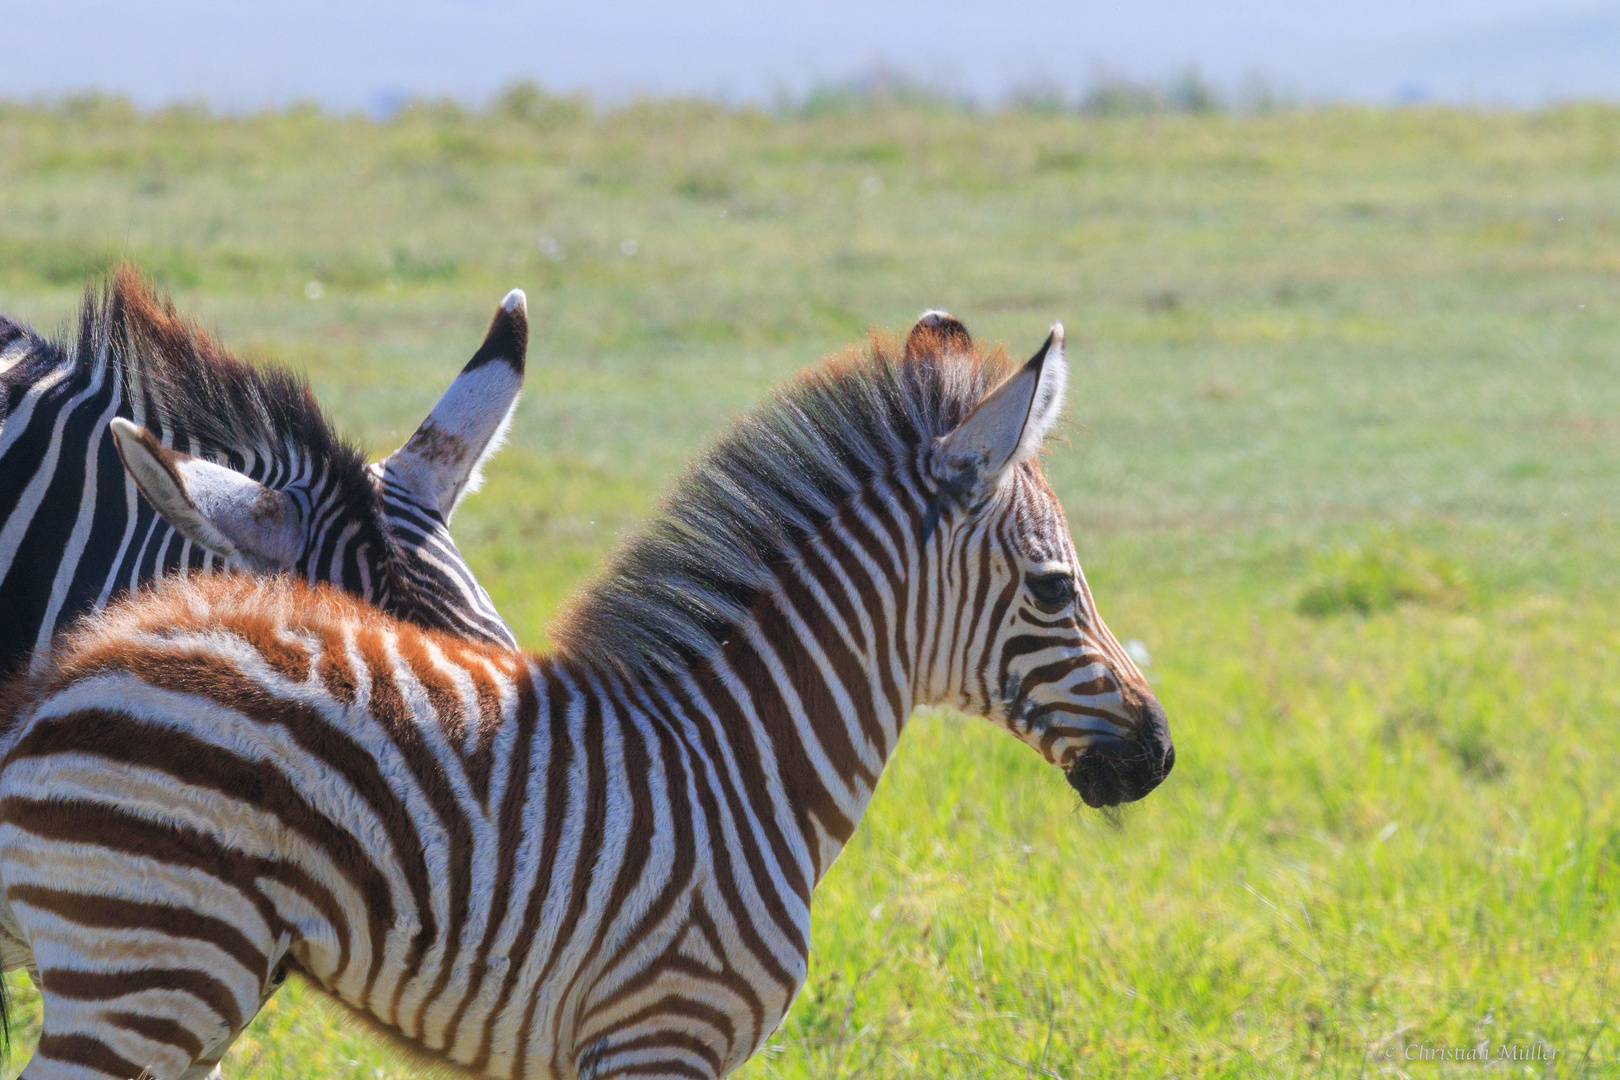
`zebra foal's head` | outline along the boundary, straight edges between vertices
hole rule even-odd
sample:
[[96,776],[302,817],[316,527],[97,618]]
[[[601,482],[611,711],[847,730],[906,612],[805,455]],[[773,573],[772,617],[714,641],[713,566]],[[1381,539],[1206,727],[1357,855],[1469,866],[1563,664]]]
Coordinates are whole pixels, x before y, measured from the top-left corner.
[[[1012,371],[1000,350],[981,352],[960,322],[941,312],[929,312],[912,329],[902,349],[876,334],[866,355],[852,351],[807,370],[718,441],[667,498],[663,513],[616,557],[601,581],[581,592],[547,632],[563,653],[604,661],[634,678],[652,670],[677,675],[721,660],[734,672],[757,635],[768,635],[776,674],[749,676],[767,700],[819,701],[816,710],[840,708],[821,699],[842,694],[877,757],[893,749],[882,723],[855,702],[874,694],[898,726],[917,704],[950,704],[1001,722],[1060,768],[1090,805],[1103,806],[1141,798],[1163,780],[1175,758],[1163,714],[1142,676],[1102,623],[1085,585],[1060,504],[1041,473],[1038,451],[1061,411],[1066,371],[1060,326],[1028,363]],[[853,746],[829,751],[829,762],[852,778],[868,765]]]
[[[1066,379],[1062,326],[1057,324],[1033,358],[984,396],[957,426],[919,448],[919,470],[932,486],[922,526],[946,612],[939,638],[941,648],[928,667],[929,696],[996,720],[1059,767],[1089,806],[1109,806],[1141,798],[1161,783],[1175,762],[1164,713],[1139,670],[1111,634],[1093,604],[1059,500],[1046,481],[1037,459],[1042,443],[1061,413]],[[913,356],[972,351],[964,326],[942,312],[930,312],[912,329],[906,351]]]
[[[232,568],[261,573],[289,572],[312,581],[329,581],[399,617],[426,626],[516,647],[516,640],[452,541],[448,522],[459,499],[478,487],[482,463],[502,443],[521,389],[527,345],[526,302],[521,290],[512,290],[496,312],[482,344],[411,438],[396,451],[371,465],[331,434],[313,403],[288,411],[299,420],[290,426],[276,411],[282,403],[261,401],[265,378],[224,355],[206,358],[207,386],[185,385],[148,373],[148,391],[160,400],[159,427],[181,431],[203,457],[177,450],[173,436],[121,418],[110,423],[119,454],[142,494],[181,534]],[[138,281],[121,275],[114,288],[115,302],[135,310],[125,322],[133,350],[172,357],[216,345],[151,298]],[[272,383],[284,395],[309,395],[296,380],[283,377]]]

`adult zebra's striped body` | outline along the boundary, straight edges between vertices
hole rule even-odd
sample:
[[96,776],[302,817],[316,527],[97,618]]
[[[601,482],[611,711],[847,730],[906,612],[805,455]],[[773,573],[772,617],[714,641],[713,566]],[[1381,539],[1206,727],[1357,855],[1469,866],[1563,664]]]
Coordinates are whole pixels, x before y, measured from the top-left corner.
[[0,920],[13,940],[8,962],[38,961],[44,1005],[43,1036],[23,1078],[200,1077],[225,1051],[285,970],[299,973],[429,1057],[494,1077],[715,1077],[739,1065],[779,1022],[806,973],[810,893],[853,830],[914,706],[945,702],[995,719],[1060,767],[1093,806],[1139,798],[1161,781],[1174,761],[1161,709],[1092,607],[1059,506],[1033,458],[1060,408],[1064,371],[1059,332],[1017,374],[978,354],[954,319],[929,315],[898,356],[885,346],[814,372],[724,439],[677,489],[663,516],[554,627],[555,654],[535,657],[399,623],[325,587],[194,576],[110,610],[57,649],[47,670],[10,688],[15,723],[0,742]]
[[14,669],[64,625],[156,575],[179,570],[237,566],[330,581],[406,619],[509,645],[516,642],[450,540],[448,513],[509,415],[522,381],[527,330],[520,292],[499,311],[483,346],[412,441],[393,456],[370,466],[336,435],[302,382],[285,373],[244,365],[151,293],[127,266],[103,294],[87,293],[73,344],[57,346],[0,317],[0,674]]

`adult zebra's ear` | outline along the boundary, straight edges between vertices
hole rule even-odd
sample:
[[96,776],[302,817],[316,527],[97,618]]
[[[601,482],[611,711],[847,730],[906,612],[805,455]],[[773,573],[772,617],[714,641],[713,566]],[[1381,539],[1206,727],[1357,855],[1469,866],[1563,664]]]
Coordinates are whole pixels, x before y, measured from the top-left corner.
[[412,437],[380,464],[385,483],[402,487],[422,505],[435,508],[446,523],[461,497],[481,485],[481,466],[504,440],[522,387],[528,336],[525,294],[514,288],[496,312],[483,343]]
[[116,417],[109,424],[125,467],[149,503],[187,539],[226,560],[227,564],[266,573],[294,567],[303,549],[304,525],[295,502],[284,493],[270,489],[235,470],[162,446],[150,431],[125,419]]
[[942,484],[968,495],[990,490],[1008,468],[1034,455],[1061,414],[1067,373],[1063,347],[1063,327],[1055,323],[1044,344],[1024,366],[987,395],[957,428],[939,440],[932,461],[933,473]]

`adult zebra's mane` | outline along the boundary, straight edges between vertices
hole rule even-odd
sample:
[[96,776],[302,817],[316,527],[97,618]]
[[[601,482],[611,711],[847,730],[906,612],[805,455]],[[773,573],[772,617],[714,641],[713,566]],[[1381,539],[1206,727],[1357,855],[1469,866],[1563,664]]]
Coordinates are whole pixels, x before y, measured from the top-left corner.
[[745,613],[776,567],[872,477],[914,462],[920,446],[954,429],[1012,369],[999,348],[984,353],[959,332],[932,333],[920,326],[904,348],[874,332],[864,354],[853,349],[810,369],[732,427],[678,482],[651,523],[610,560],[602,578],[576,595],[547,633],[564,652],[617,664],[625,670],[680,670],[709,653]]
[[142,401],[145,412],[142,422],[154,432],[164,429],[182,434],[176,446],[191,453],[221,453],[239,467],[249,454],[289,466],[307,462],[313,475],[331,474],[348,498],[374,498],[361,451],[339,436],[319,407],[306,381],[284,369],[260,367],[239,360],[191,319],[178,312],[169,297],[157,295],[134,268],[125,263],[104,287],[87,287],[74,340],[37,341],[34,355],[0,373],[0,387],[25,384],[68,357],[78,369],[88,368],[104,355],[117,368],[127,399]]

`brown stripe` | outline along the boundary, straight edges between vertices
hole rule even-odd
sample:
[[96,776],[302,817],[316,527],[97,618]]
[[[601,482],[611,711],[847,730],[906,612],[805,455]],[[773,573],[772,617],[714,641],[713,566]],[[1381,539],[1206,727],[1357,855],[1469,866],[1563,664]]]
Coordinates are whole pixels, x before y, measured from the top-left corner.
[[317,674],[328,694],[345,707],[353,706],[358,697],[358,680],[347,651],[346,643],[341,633],[335,631],[322,635],[321,657],[317,667]]
[[268,958],[235,926],[223,920],[166,904],[140,902],[82,893],[74,893],[30,885],[17,885],[6,888],[7,899],[13,904],[22,903],[51,913],[78,926],[117,930],[152,930],[169,936],[206,942],[230,956],[262,982],[267,972]]
[[[872,643],[870,662],[876,667],[884,694],[896,719],[897,731],[904,726],[909,709],[894,678],[893,658],[889,651],[891,643],[886,616],[883,609],[883,598],[867,567],[847,544],[844,532],[830,529],[823,534],[827,545],[842,566],[873,626],[874,639]],[[853,533],[854,515],[846,510],[835,519],[840,528],[849,531],[848,542],[858,544],[877,567],[885,567],[886,561],[882,551],[861,542]],[[880,570],[897,597],[902,591],[892,570]],[[907,670],[903,659],[902,669]]]
[[[705,783],[701,767],[690,776],[703,815],[704,849],[710,856],[711,878],[723,901],[735,912],[729,928],[772,979],[790,990],[795,983],[768,948],[755,924],[755,913],[744,907],[714,794]],[[679,969],[688,961],[678,953],[683,934],[694,928],[708,939],[707,944],[726,968],[720,976],[706,970],[703,977],[725,984],[749,1007],[757,1031],[764,1021],[762,1004],[755,988],[730,967],[726,948],[718,937],[701,894],[692,893],[687,911],[687,930],[672,935],[661,962]],[[738,842],[756,875],[750,879],[776,927],[776,932],[792,943],[803,942],[802,930],[791,918],[773,880],[766,873],[756,836],[740,817],[732,819],[738,833]],[[691,803],[682,798],[683,822],[692,818]],[[736,795],[728,790],[726,795],[736,809]]]
[[[394,911],[389,886],[361,841],[331,821],[306,800],[285,773],[268,763],[245,760],[218,746],[171,727],[149,723],[112,711],[83,710],[36,723],[11,753],[9,760],[85,752],[113,762],[148,769],[173,777],[178,785],[216,792],[269,814],[315,847],[322,850],[364,900],[372,919],[386,930]],[[329,889],[292,862],[254,860],[255,867],[275,867],[277,879],[299,891],[330,924],[338,937],[340,953],[337,977],[341,977],[350,957],[350,925],[348,916]],[[142,834],[155,829],[160,842],[171,833],[166,827],[120,814],[117,829],[138,828]],[[193,847],[210,857],[230,861],[240,857],[210,839]],[[126,849],[137,855],[153,853],[138,843]],[[90,832],[103,844],[121,832],[104,836]],[[258,890],[247,880],[247,895],[258,896]]]
[[[1105,720],[1118,729],[1122,725],[1122,717],[1107,710],[1083,705],[1071,702],[1055,702],[1036,707],[1030,711],[1032,717],[1044,718],[1053,714],[1081,716]],[[1083,733],[1095,734],[1094,729]],[[1079,733],[1082,729],[1073,729]]]
[[[449,861],[450,921],[457,926],[465,920],[468,886],[467,875],[456,871],[470,866],[470,830],[439,763],[425,745],[415,725],[416,716],[401,693],[383,632],[368,626],[356,633],[356,648],[367,667],[371,686],[370,713],[390,738],[417,783],[420,792],[447,833],[450,842]],[[417,976],[428,951],[440,935],[431,901],[432,892],[424,844],[410,859],[421,867],[423,887],[416,912],[421,925],[413,937],[400,968],[393,972],[395,983],[387,1015],[378,1017],[408,1036],[419,1036],[422,1017],[420,1008],[411,1027],[406,1029],[399,1016],[400,1002],[411,981]],[[457,942],[447,937],[442,964],[450,965]],[[409,628],[398,627],[397,641],[414,636]]]
[[44,989],[49,993],[62,998],[86,1001],[110,1000],[151,990],[180,991],[191,995],[212,1009],[233,1032],[241,1029],[243,1021],[236,998],[225,984],[211,975],[192,969],[150,968],[112,972],[94,972],[48,967],[40,971]]
[[[827,561],[823,549],[830,546],[830,528],[824,527],[818,535],[817,542],[805,544],[798,553],[800,562],[829,599],[854,642],[856,651],[865,651],[867,644],[859,615],[848,594],[848,588],[839,578]],[[858,572],[850,577],[856,583],[867,576],[863,568],[857,568]]]
[[[555,998],[560,1002],[569,1000],[580,978],[591,968],[613,923],[647,866],[651,853],[656,820],[650,785],[651,764],[643,734],[631,720],[623,702],[605,686],[606,701],[619,728],[622,748],[622,765],[628,781],[632,809],[619,868],[586,953],[574,966],[573,973]],[[559,1008],[553,1018],[553,1045],[561,1045],[563,1010]],[[593,863],[604,855],[605,837],[597,843]],[[606,750],[604,742],[602,755],[605,760]],[[604,803],[606,782],[604,769]]]
[[[472,681],[476,711],[467,721],[475,726],[472,750],[465,750],[465,742],[460,746],[468,779],[480,804],[488,811],[496,742],[504,716],[500,691],[489,664],[470,650],[460,647],[458,643],[447,643],[442,646],[452,661],[462,668]],[[506,673],[507,677],[519,684],[530,678],[526,670]]]
[[[727,959],[719,928],[702,898],[695,898],[689,914],[690,926],[705,937],[710,948],[722,961],[722,972],[716,973],[703,967],[693,959],[680,955],[677,943],[673,943],[667,955],[672,971],[679,972],[695,982],[700,980],[718,984],[726,988],[749,1008],[752,1028],[742,1043],[749,1048],[755,1045],[767,1034],[765,1007],[757,987],[733,968]],[[782,971],[784,1005],[798,988],[799,983]],[[764,966],[773,971],[781,971],[772,955]],[[730,1038],[730,1047],[735,1048],[739,1040],[734,1033]],[[722,893],[722,897],[729,905],[736,902]],[[734,908],[727,913],[734,922],[736,917]],[[781,1018],[774,1014],[770,1019],[773,1024]]]
[[[776,819],[777,808],[766,786],[764,769],[750,732],[735,730],[735,720],[716,710],[721,730],[717,733],[679,684],[664,683],[665,695],[679,713],[692,718],[692,726],[698,731],[703,750],[693,756],[708,768],[697,773],[694,786],[705,816],[717,885],[739,916],[737,927],[747,945],[778,980],[794,985],[768,950],[755,926],[752,913],[737,890],[730,852],[724,834],[718,797],[725,800],[748,871],[766,907],[766,914],[798,953],[806,953],[807,943],[777,892],[747,814],[750,808],[771,849],[771,859],[778,867],[785,882],[808,906],[811,888]],[[734,787],[721,748],[722,737],[733,754],[742,783],[741,791]],[[698,672],[713,681],[713,672],[705,666]],[[704,699],[713,708],[712,699]]]
[[[883,528],[891,535],[903,559],[909,551],[916,560],[916,575],[907,575],[907,585],[913,587],[922,580],[934,581],[929,569],[933,560],[928,559],[926,547],[918,542],[923,532],[928,484],[918,471],[915,460],[906,460],[895,475],[887,479],[881,490],[874,487],[863,494]],[[950,532],[948,526],[956,515],[953,507],[945,506],[940,514],[929,543],[943,553],[945,536]],[[919,634],[906,656],[920,660],[925,654],[932,663],[933,652],[923,652],[919,623]],[[887,509],[886,514],[878,511],[879,504]],[[971,520],[973,514],[963,515],[965,520]]]
[[1062,615],[1049,620],[1042,619],[1026,609],[1022,609],[1016,614],[1019,621],[1044,630],[1063,630],[1070,631],[1075,638],[1080,639],[1079,631],[1075,618],[1071,615]]
[[[668,700],[675,714],[688,719],[702,746],[693,754],[708,763],[714,774],[714,783],[724,795],[738,828],[751,870],[758,878],[767,872],[752,843],[760,838],[747,827],[743,800],[753,813],[788,886],[808,904],[811,888],[776,818],[778,809],[767,784],[763,760],[750,729],[734,708],[724,712],[716,707],[713,696],[717,680],[712,669],[706,664],[691,674],[691,679],[714,715],[713,720],[689,697],[681,683],[666,680],[659,683],[662,696]],[[734,788],[721,746],[730,749],[742,787]],[[700,792],[705,785],[701,776],[696,780]],[[681,724],[672,720],[673,730],[681,730]],[[718,826],[718,817],[710,820]]]
[[442,669],[429,653],[423,636],[401,632],[396,639],[396,649],[400,660],[413,675],[426,696],[447,741],[459,751],[463,744],[469,723],[460,691],[450,674]]
[[[648,1050],[668,1048],[683,1049],[705,1061],[712,1071],[709,1075],[719,1075],[724,1058],[711,1047],[696,1037],[685,1032],[674,1030],[663,1030],[618,1042],[611,1042],[601,1052],[602,1058]],[[607,1038],[607,1032],[629,1025],[615,1025],[602,1034],[594,1033],[585,1045],[598,1045],[598,1038]],[[623,1075],[622,1071],[616,1069],[612,1075]]]
[[[486,1018],[479,1049],[470,1065],[472,1071],[485,1072],[492,1054],[494,1032],[525,968],[529,951],[537,933],[545,899],[551,885],[560,848],[562,829],[569,801],[568,781],[574,755],[569,714],[574,699],[558,676],[556,663],[546,662],[539,669],[545,680],[549,723],[547,750],[546,805],[541,818],[544,830],[539,864],[520,929],[511,949],[508,972],[495,1004]],[[520,1069],[513,1076],[523,1075]]]
[[915,552],[916,571],[913,577],[913,586],[918,601],[913,608],[912,621],[917,667],[913,688],[928,694],[937,683],[935,669],[941,659],[939,637],[944,621],[944,572],[949,560],[946,544],[947,538],[954,536],[953,530],[941,527],[935,529],[925,543],[910,543],[909,548]]
[[869,545],[874,564],[882,569],[887,577],[896,608],[896,623],[893,629],[892,648],[906,678],[911,679],[913,654],[904,632],[913,584],[904,561],[908,556],[903,536],[898,536],[887,510],[870,490],[863,490],[860,500],[888,536],[893,550],[902,562],[899,566],[892,565],[888,550],[852,508],[840,519],[863,546]]
[[[1093,661],[1072,657],[1032,669],[1024,678],[1026,685],[1033,687],[1059,682],[1078,671],[1090,666]],[[1079,696],[1099,696],[1119,692],[1119,686],[1107,674],[1064,688],[1065,692]],[[1062,647],[1062,643],[1058,643],[1057,647]]]
[[661,1062],[642,1062],[615,1066],[612,1075],[616,1077],[634,1077],[638,1076],[657,1077],[682,1077],[688,1080],[710,1080],[712,1073],[698,1068],[680,1060],[668,1060]]
[[269,667],[284,678],[296,682],[306,681],[310,675],[311,655],[299,642],[288,640],[278,633],[279,621],[258,611],[238,611],[233,613],[227,625],[258,652]]
[[[689,785],[692,779],[683,761],[672,725],[657,723],[656,719],[648,727],[657,742],[662,762],[672,829],[670,870],[657,895],[637,923],[624,934],[624,943],[601,967],[606,971],[616,971],[627,959],[629,954],[643,947],[649,936],[657,931],[688,887],[696,870],[697,856]],[[621,980],[607,996],[598,998],[578,1019],[576,1028],[582,1028],[593,1018],[619,1000],[630,984],[640,985],[656,975],[657,964],[645,965],[626,980]],[[648,718],[661,718],[654,703],[656,690],[650,687],[639,687],[632,690],[638,700],[633,704]]]
[[[994,567],[991,539],[987,534],[985,542],[978,545],[978,581],[973,602],[972,619],[968,620],[968,626],[975,629],[982,628],[985,642],[993,642],[999,634],[998,616],[992,611],[992,621],[984,622]],[[974,635],[971,631],[964,640],[962,655],[963,670],[962,677],[965,690],[971,677],[977,682],[979,695],[977,704],[987,706],[995,699],[984,679],[984,666],[973,664],[972,649]]]
[[346,928],[347,922],[328,889],[291,861],[251,857],[198,830],[129,813],[122,807],[81,801],[36,801],[13,796],[0,803],[0,818],[35,835],[61,843],[84,844],[93,836],[95,845],[135,857],[186,867],[224,882],[255,906],[271,935],[278,936],[288,929],[271,899],[259,887],[260,878],[273,879],[334,920],[337,927]]
[[144,1068],[123,1058],[104,1042],[91,1036],[78,1034],[42,1034],[37,1045],[37,1054],[45,1058],[73,1065],[79,1065],[121,1080],[131,1080],[143,1074]]
[[[1018,658],[1040,652],[1054,646],[1050,638],[1036,635],[1017,635],[1007,638],[1001,647],[998,675],[998,686],[1007,686],[1011,663]],[[1027,694],[1029,685],[1028,680],[1023,680],[1018,692],[1020,699]],[[1059,661],[1072,668],[1075,662],[1071,660]]]
[[[958,558],[955,565],[957,579],[953,582],[958,608],[949,615],[951,630],[949,643],[946,647],[947,685],[950,689],[965,688],[967,684],[966,643],[972,639],[978,615],[982,612],[982,595],[969,596],[969,587],[973,582],[973,571],[972,555],[976,552],[983,553],[988,547],[988,533],[979,536],[976,543],[963,542],[958,545]],[[983,592],[981,583],[976,592]]]
[[[403,727],[394,741],[402,747],[449,837],[448,870],[449,901],[446,926],[439,938],[445,945],[434,981],[417,1006],[410,1032],[422,1039],[427,1011],[439,1000],[454,974],[465,928],[471,916],[471,887],[474,838],[471,824],[445,773],[454,763],[441,761],[418,733],[417,723],[425,718],[413,717],[413,722]],[[449,675],[437,667],[424,646],[424,635],[404,632],[395,639],[400,660],[426,693],[459,764],[468,722],[477,725],[477,719],[466,717],[463,698]],[[406,983],[404,978],[396,985],[395,1008]]]
[[[803,741],[791,719],[786,700],[763,659],[741,635],[734,635],[720,650],[771,742],[783,790],[796,815],[818,881],[825,868],[820,865],[819,845],[809,817],[820,819],[823,829],[843,842],[853,832],[853,822],[845,817],[815,769]],[[733,691],[717,678],[713,678],[716,705],[728,703],[738,714],[737,728],[746,731],[746,717]],[[756,606],[755,617],[762,620],[769,609],[768,602]]]
[[465,1014],[476,999],[485,975],[489,955],[501,930],[511,903],[512,884],[516,873],[517,855],[523,841],[527,819],[527,789],[539,716],[539,704],[532,675],[526,672],[516,682],[517,699],[515,715],[516,730],[507,771],[506,782],[496,826],[497,866],[493,890],[489,898],[485,930],[466,979],[462,999],[445,1027],[444,1046],[447,1053],[455,1046]]
[[193,1033],[175,1020],[128,1012],[102,1013],[103,1018],[113,1026],[130,1031],[151,1041],[163,1043],[177,1048],[194,1060],[204,1049],[202,1041]]
[[[799,955],[807,955],[808,945],[799,926],[791,918],[767,869],[737,792],[731,787],[715,736],[678,688],[669,684],[669,695],[688,716],[697,717],[705,752],[696,756],[713,774],[712,784],[700,771],[694,785],[706,825],[713,880],[731,915],[731,924],[743,944],[776,982],[790,993],[798,985],[767,946],[757,926],[752,906],[743,900],[722,823],[722,812],[716,796],[725,798],[751,880],[766,909],[764,913]],[[790,888],[803,883],[796,861],[777,862]],[[761,827],[778,836],[773,811],[760,819]],[[747,783],[751,772],[742,761],[738,765]],[[808,905],[808,891],[799,894]]]
[[[781,576],[785,602],[793,607],[816,641],[853,705],[860,728],[882,759],[888,749],[887,736],[877,716],[873,698],[875,689],[860,658],[851,651],[812,592],[788,569]],[[827,709],[830,717],[841,718],[842,712],[818,668],[806,658],[805,668],[816,675],[813,684],[798,689],[808,712],[813,704],[804,697],[806,693],[826,695],[814,707]],[[871,770],[860,763],[858,752],[852,747],[860,773],[871,784],[876,782]],[[848,743],[847,733],[841,741]]]
[[[617,916],[644,875],[653,851],[653,835],[658,825],[658,809],[653,804],[653,766],[645,740],[658,740],[672,826],[677,831],[671,874],[667,874],[651,904],[631,928],[625,928],[624,943],[602,969],[611,971],[626,953],[643,945],[648,929],[658,928],[693,872],[689,857],[682,869],[682,855],[690,852],[690,824],[681,820],[685,805],[685,791],[680,792],[680,805],[677,809],[674,787],[683,777],[670,771],[671,746],[649,724],[637,724],[635,707],[608,688],[624,749],[624,770],[630,781],[630,815],[629,838],[601,920],[596,923],[596,937],[557,1000],[566,1002],[581,977],[593,964]],[[574,1020],[572,1044],[583,1047],[580,1032],[595,1008]],[[561,1044],[562,1013],[559,1009],[551,1034]]]
[[1000,624],[1017,595],[1021,584],[1013,578],[1004,587],[997,599],[988,624],[990,628],[985,637],[984,647],[977,665],[979,682],[987,687],[987,700],[994,703],[1000,700],[1006,689],[1006,667],[1002,666],[998,671],[994,685],[990,684],[988,674],[996,660],[996,651],[1000,638]]
[[[551,948],[534,985],[543,986],[569,942],[580,928],[579,920],[587,901],[593,870],[600,853],[604,838],[607,796],[607,782],[603,750],[603,726],[601,704],[594,691],[584,679],[576,680],[576,694],[584,703],[584,721],[582,743],[585,748],[586,784],[584,817],[573,869],[571,893]],[[527,1052],[540,995],[531,995],[519,1027],[512,1076],[526,1076]]]
[[[427,924],[431,924],[430,889],[423,844],[408,810],[381,771],[372,753],[310,706],[273,695],[220,658],[200,651],[176,654],[150,650],[129,649],[119,664],[157,688],[207,697],[265,726],[281,726],[301,749],[341,776],[367,805],[388,834],[395,862]],[[391,893],[363,890],[372,898],[386,898],[387,907],[370,910],[366,923],[370,936],[372,960],[363,995],[368,999],[381,970],[388,929],[397,916]],[[374,869],[375,852],[344,868],[359,877]],[[7,756],[8,761],[16,757],[20,747]]]
[[[717,784],[729,790],[733,782],[719,745],[710,745],[721,741],[733,754],[743,789],[785,872],[792,865],[795,884],[803,880],[786,835],[777,843],[776,813],[780,809],[770,791],[764,758],[756,742],[755,733],[741,704],[711,663],[705,662],[690,673],[690,680],[717,721],[720,729],[718,741],[704,733],[705,747],[713,756]],[[821,872],[815,843],[803,839],[814,835],[809,806],[795,798],[788,776],[795,761],[807,765],[801,741],[794,736],[784,749],[792,757],[783,761],[782,737],[766,722],[761,724],[776,756],[775,771],[782,780],[788,804],[811,865],[811,888]],[[743,681],[742,693],[749,693],[745,675],[736,671],[739,646],[734,639],[723,644],[721,651],[739,681]],[[737,818],[739,832],[746,832],[744,817]],[[691,715],[702,716],[694,709]]]
[[[843,712],[819,665],[811,658],[807,646],[774,598],[764,593],[753,609],[759,632],[775,653],[791,688],[798,699],[816,742],[840,777],[847,781],[853,773],[869,788],[875,784],[876,776],[861,759],[844,722]],[[765,665],[763,656],[759,656],[760,671],[780,697],[784,709],[773,717],[797,735],[782,688]],[[865,696],[870,707],[869,695],[861,694],[866,681],[856,676],[858,681],[845,687],[857,703]],[[819,622],[812,611],[804,621],[810,629]],[[774,726],[762,715],[767,728]]]
[[[662,954],[633,977],[616,986],[612,995],[602,1000],[580,1020],[582,1025],[595,1016],[634,997],[659,980],[674,977],[685,980],[693,986],[705,983],[720,986],[734,995],[750,1009],[752,1026],[745,1045],[752,1047],[764,1033],[764,1008],[756,988],[729,964],[716,927],[700,897],[694,897],[687,926],[674,934]],[[681,953],[681,945],[686,937],[695,933],[703,937],[707,946],[721,961],[722,969],[718,972]],[[717,1028],[726,1036],[729,1048],[738,1044],[738,1038],[728,1016]],[[627,1024],[622,1018],[603,1031],[621,1029]],[[784,997],[792,992],[789,984]]]

